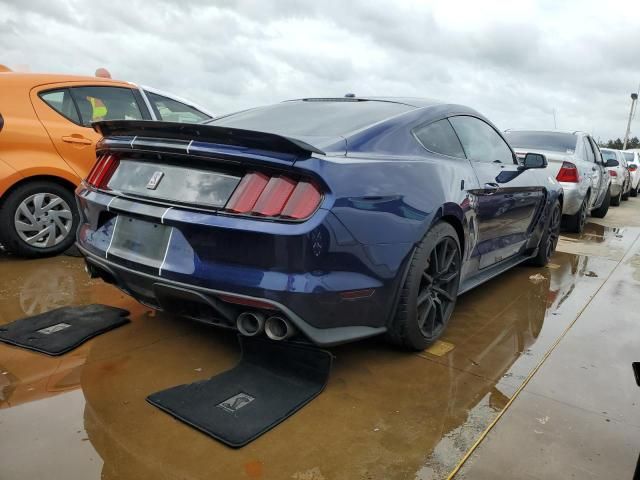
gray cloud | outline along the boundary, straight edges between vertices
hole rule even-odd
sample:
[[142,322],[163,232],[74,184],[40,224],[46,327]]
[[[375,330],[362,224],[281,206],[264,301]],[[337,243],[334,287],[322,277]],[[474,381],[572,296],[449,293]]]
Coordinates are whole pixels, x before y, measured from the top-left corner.
[[[640,63],[635,59],[640,42],[640,31],[634,21],[633,3],[614,0],[603,6],[601,2],[526,0],[521,2],[436,0],[428,3],[413,1],[295,1],[225,0],[214,3],[204,0],[184,2],[161,0],[152,3],[135,0],[88,1],[0,0],[0,62],[13,66],[28,65],[32,71],[90,74],[99,66],[107,66],[116,77],[160,88],[192,99],[220,113],[291,98],[342,95],[348,91],[363,95],[391,95],[433,97],[476,107],[503,128],[552,128],[555,108],[560,128],[589,130],[602,139],[624,135],[630,93],[640,83]],[[640,135],[640,123],[636,120],[633,133]]]

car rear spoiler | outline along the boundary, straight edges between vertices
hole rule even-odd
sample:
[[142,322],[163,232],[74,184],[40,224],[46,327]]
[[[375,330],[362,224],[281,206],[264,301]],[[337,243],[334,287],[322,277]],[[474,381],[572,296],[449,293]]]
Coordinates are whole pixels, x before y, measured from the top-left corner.
[[183,123],[141,120],[112,120],[92,122],[93,129],[104,137],[117,136],[134,136],[204,142],[272,151],[302,155],[307,155],[314,153],[325,155],[325,152],[303,141],[297,139],[269,133],[201,124],[187,124]]

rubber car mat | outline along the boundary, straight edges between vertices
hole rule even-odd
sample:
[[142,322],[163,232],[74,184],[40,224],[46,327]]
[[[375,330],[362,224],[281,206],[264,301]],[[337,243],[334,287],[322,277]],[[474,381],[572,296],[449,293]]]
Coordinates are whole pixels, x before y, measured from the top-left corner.
[[93,337],[125,324],[129,322],[127,310],[99,304],[89,304],[91,305],[63,307],[40,314],[17,320],[7,324],[0,325],[0,341],[53,356],[61,355],[77,347],[86,341]]
[[246,445],[289,417],[322,392],[328,380],[333,355],[325,350],[294,344],[239,336],[242,354],[239,363],[233,368],[206,380],[170,388],[148,396],[147,401],[185,423],[230,446],[236,448]]

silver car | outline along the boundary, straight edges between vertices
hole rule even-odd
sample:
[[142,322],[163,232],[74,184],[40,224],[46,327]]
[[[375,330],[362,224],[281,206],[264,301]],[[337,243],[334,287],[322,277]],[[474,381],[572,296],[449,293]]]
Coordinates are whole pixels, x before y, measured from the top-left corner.
[[591,136],[583,132],[541,131],[507,130],[504,135],[521,159],[528,152],[544,154],[548,161],[547,171],[562,185],[564,192],[563,215],[563,225],[566,230],[579,233],[583,231],[588,213],[599,218],[604,217],[608,211],[610,200],[610,178],[598,146]]
[[611,203],[612,206],[618,206],[622,200],[628,200],[631,188],[631,180],[627,162],[622,151],[608,148],[601,148],[603,158],[607,164],[607,168],[611,181],[610,187]]
[[631,181],[631,185],[630,196],[637,197],[640,187],[640,149],[630,149],[623,151],[626,161],[627,159],[628,168],[630,173]]

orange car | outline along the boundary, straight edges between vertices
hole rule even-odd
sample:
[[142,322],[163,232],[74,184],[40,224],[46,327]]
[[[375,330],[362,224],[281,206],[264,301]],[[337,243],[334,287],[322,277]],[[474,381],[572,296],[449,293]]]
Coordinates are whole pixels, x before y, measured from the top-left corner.
[[182,99],[150,88],[105,78],[11,72],[0,66],[0,244],[13,253],[27,257],[34,257],[57,254],[73,245],[78,218],[73,191],[95,163],[95,145],[100,137],[91,127],[91,122],[96,120],[141,119],[197,123],[213,117],[206,110]]

